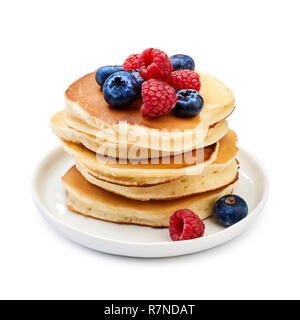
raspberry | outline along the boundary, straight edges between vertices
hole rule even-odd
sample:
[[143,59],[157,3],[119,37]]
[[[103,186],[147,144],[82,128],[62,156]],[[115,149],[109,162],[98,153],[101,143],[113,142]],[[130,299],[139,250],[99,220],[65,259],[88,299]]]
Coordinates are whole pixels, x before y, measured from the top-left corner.
[[205,226],[201,219],[195,213],[188,209],[182,209],[176,211],[170,218],[169,226],[169,230],[170,236],[173,241],[186,240],[197,238],[203,236],[205,230]]
[[125,61],[122,66],[127,72],[130,70],[134,70],[138,69],[138,63],[140,55],[141,54],[131,54]]
[[166,113],[170,110],[175,106],[177,102],[177,98],[176,94],[175,89],[166,83],[155,79],[151,79],[146,81],[142,84],[142,92],[143,104],[141,110],[143,115],[150,117],[158,117]]
[[192,89],[198,91],[199,91],[201,86],[199,74],[193,71],[189,70],[179,70],[172,72],[172,73],[168,81],[168,83],[174,87],[176,91],[178,91],[182,89]]
[[140,55],[139,64],[139,72],[141,76],[144,80],[148,80],[152,78],[157,79],[163,81],[167,81],[173,71],[173,67],[171,62],[168,56],[164,52],[157,49],[148,48]]

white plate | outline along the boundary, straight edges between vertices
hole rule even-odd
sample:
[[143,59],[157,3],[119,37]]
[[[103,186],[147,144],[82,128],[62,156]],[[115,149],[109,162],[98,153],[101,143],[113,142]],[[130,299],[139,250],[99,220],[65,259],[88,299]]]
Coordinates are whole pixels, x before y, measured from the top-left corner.
[[238,159],[240,163],[240,178],[234,192],[245,199],[249,208],[249,212],[246,218],[232,226],[227,228],[220,225],[212,218],[204,220],[206,228],[204,237],[192,240],[172,242],[169,237],[168,228],[159,229],[141,226],[119,224],[88,218],[72,212],[67,209],[65,203],[66,197],[64,188],[60,179],[73,163],[73,159],[64,152],[62,148],[58,147],[53,150],[40,162],[34,174],[33,181],[33,197],[37,207],[51,225],[66,237],[84,246],[107,253],[136,257],[168,257],[188,254],[205,250],[229,241],[247,229],[263,208],[267,198],[269,188],[267,174],[259,162],[248,152],[241,148],[238,154]]

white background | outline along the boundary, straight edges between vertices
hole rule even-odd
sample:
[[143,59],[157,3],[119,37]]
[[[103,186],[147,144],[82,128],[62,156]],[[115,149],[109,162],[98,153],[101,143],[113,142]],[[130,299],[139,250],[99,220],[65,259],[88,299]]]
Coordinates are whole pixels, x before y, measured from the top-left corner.
[[[0,7],[0,49],[1,149],[0,292],[0,298],[41,298],[154,299],[287,298],[300,298],[300,272],[299,241],[300,229],[299,120],[300,98],[299,1],[200,1],[178,0],[97,1],[2,1]],[[264,164],[271,179],[271,192],[267,207],[249,231],[227,244],[205,252],[176,258],[148,260],[118,257],[89,250],[62,238],[41,217],[32,202],[30,184],[33,169],[41,157],[60,142],[50,131],[49,120],[54,113],[64,108],[63,92],[70,83],[82,75],[106,64],[121,64],[129,54],[139,52],[148,47],[160,48],[170,54],[182,53],[189,54],[195,59],[198,69],[215,75],[232,89],[236,98],[236,110],[230,118],[230,126],[238,133],[240,144],[253,151]]]

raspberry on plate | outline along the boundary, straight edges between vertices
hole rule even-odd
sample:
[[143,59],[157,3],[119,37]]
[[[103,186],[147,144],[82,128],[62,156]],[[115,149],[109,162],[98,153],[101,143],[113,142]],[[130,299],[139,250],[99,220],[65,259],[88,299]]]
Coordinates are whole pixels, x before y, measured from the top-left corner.
[[202,237],[204,233],[205,229],[205,225],[199,217],[199,216],[192,211],[188,209],[182,209],[177,211],[170,217],[169,228],[169,232],[170,236],[173,241],[186,240]]
[[193,71],[189,70],[178,70],[173,72],[168,80],[168,83],[174,87],[176,91],[178,91],[182,89],[192,89],[198,91],[199,91],[201,86],[199,74]]
[[142,84],[142,92],[143,104],[141,110],[143,115],[147,116],[152,118],[161,116],[171,110],[175,106],[177,102],[177,98],[175,89],[168,84],[164,82],[155,79],[151,79],[146,81]]
[[173,67],[171,62],[168,56],[164,52],[157,49],[148,48],[140,55],[139,62],[139,72],[141,76],[144,80],[157,79],[163,81],[167,81],[173,71]]
[[138,63],[140,55],[141,54],[131,54],[125,61],[122,66],[127,72],[130,70],[134,70],[138,69]]

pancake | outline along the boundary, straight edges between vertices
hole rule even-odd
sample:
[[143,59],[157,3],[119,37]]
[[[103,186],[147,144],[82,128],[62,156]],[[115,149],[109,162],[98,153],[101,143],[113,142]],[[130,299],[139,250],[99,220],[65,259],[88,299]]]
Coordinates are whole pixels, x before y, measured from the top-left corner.
[[[143,116],[140,110],[142,104],[142,100],[138,99],[130,106],[122,110],[113,109],[108,105],[104,99],[102,90],[95,81],[95,72],[86,75],[69,86],[65,93],[66,107],[66,121],[69,126],[85,133],[89,133],[84,127],[78,128],[78,123],[73,119],[78,119],[90,127],[94,127],[97,131],[97,138],[116,144],[120,143],[119,135],[126,123],[126,134],[122,137],[127,144],[149,149],[167,152],[181,153],[199,146],[203,146],[203,142],[208,133],[208,130],[210,126],[223,120],[232,113],[234,106],[234,97],[232,92],[219,80],[207,74],[200,73],[201,86],[200,93],[204,100],[204,106],[199,115],[191,118],[180,118],[175,116],[172,111],[161,117],[153,119]],[[167,139],[168,143],[164,143]]]
[[[76,162],[83,167],[87,173],[98,179],[111,183],[126,186],[151,186],[169,182],[187,175],[201,175],[205,169],[213,164],[223,167],[229,164],[235,157],[238,150],[236,146],[237,137],[234,131],[229,130],[225,136],[216,144],[206,147],[199,154],[201,161],[193,165],[189,165],[184,163],[180,164],[176,164],[176,159],[182,160],[182,155],[177,155],[170,158],[170,164],[162,164],[163,158],[159,159],[160,164],[137,164],[133,163],[115,164],[108,163],[104,161],[93,152],[80,145],[64,141],[62,141],[65,150],[76,159]],[[190,154],[193,154],[197,151],[193,150]]]
[[87,181],[108,191],[128,198],[142,201],[157,200],[170,200],[182,198],[194,194],[199,194],[215,190],[233,183],[238,180],[238,164],[236,160],[232,160],[228,165],[224,167],[212,164],[212,165],[205,169],[203,173],[199,175],[188,175],[170,182],[152,186],[144,187],[139,187],[123,186],[106,182],[97,178],[83,166],[79,163],[76,163],[76,168],[83,176]]
[[230,184],[237,180],[238,174],[238,163],[235,158],[238,150],[236,146],[236,136],[234,132],[229,130],[228,134],[219,142],[219,150],[216,160],[210,165],[205,168],[202,174],[196,175],[187,175],[169,182],[151,186],[136,187],[130,186],[124,186],[117,184],[107,182],[97,178],[97,174],[91,170],[89,170],[79,162],[76,163],[76,166],[79,171],[89,182],[98,186],[106,190],[132,199],[144,201],[153,200],[165,200],[176,199],[193,194],[198,194],[214,190]]
[[[125,159],[115,159],[105,158],[87,149],[83,146],[62,140],[64,150],[74,157],[76,161],[93,173],[93,175],[100,179],[105,181],[122,185],[137,186],[141,186],[154,185],[170,181],[189,174],[201,174],[205,168],[214,162],[217,158],[219,143],[197,150],[190,151],[184,155],[176,155],[169,158],[162,158],[154,159],[152,164],[147,158],[147,163],[142,163],[138,160],[129,162]],[[188,160],[194,161],[189,165]]]
[[[100,153],[106,156],[112,156],[114,155],[119,158],[142,159],[151,157],[151,149],[141,148],[139,152],[130,152],[133,145],[112,143],[104,140],[97,137],[97,129],[84,123],[80,119],[68,116],[69,125],[67,125],[65,120],[66,114],[64,110],[54,115],[51,119],[51,126],[54,133],[60,138],[67,141],[83,144],[88,149],[95,152]],[[228,129],[228,124],[227,120],[223,120],[209,127],[208,131],[203,144],[203,147],[214,144],[222,138],[226,133]],[[161,151],[155,154],[158,158],[163,155]],[[108,148],[101,148],[104,143]],[[173,155],[174,153],[169,154]]]
[[74,165],[62,178],[65,187],[67,192],[67,205],[69,209],[80,214],[91,217],[103,220],[121,223],[125,223],[143,225],[155,227],[169,227],[169,218],[177,209],[188,208],[198,214],[201,219],[209,217],[212,213],[212,206],[217,199],[227,194],[232,193],[235,184],[213,191],[199,195],[195,195],[176,200],[162,201],[149,201],[145,202],[133,200],[108,192],[88,182],[79,172]]

